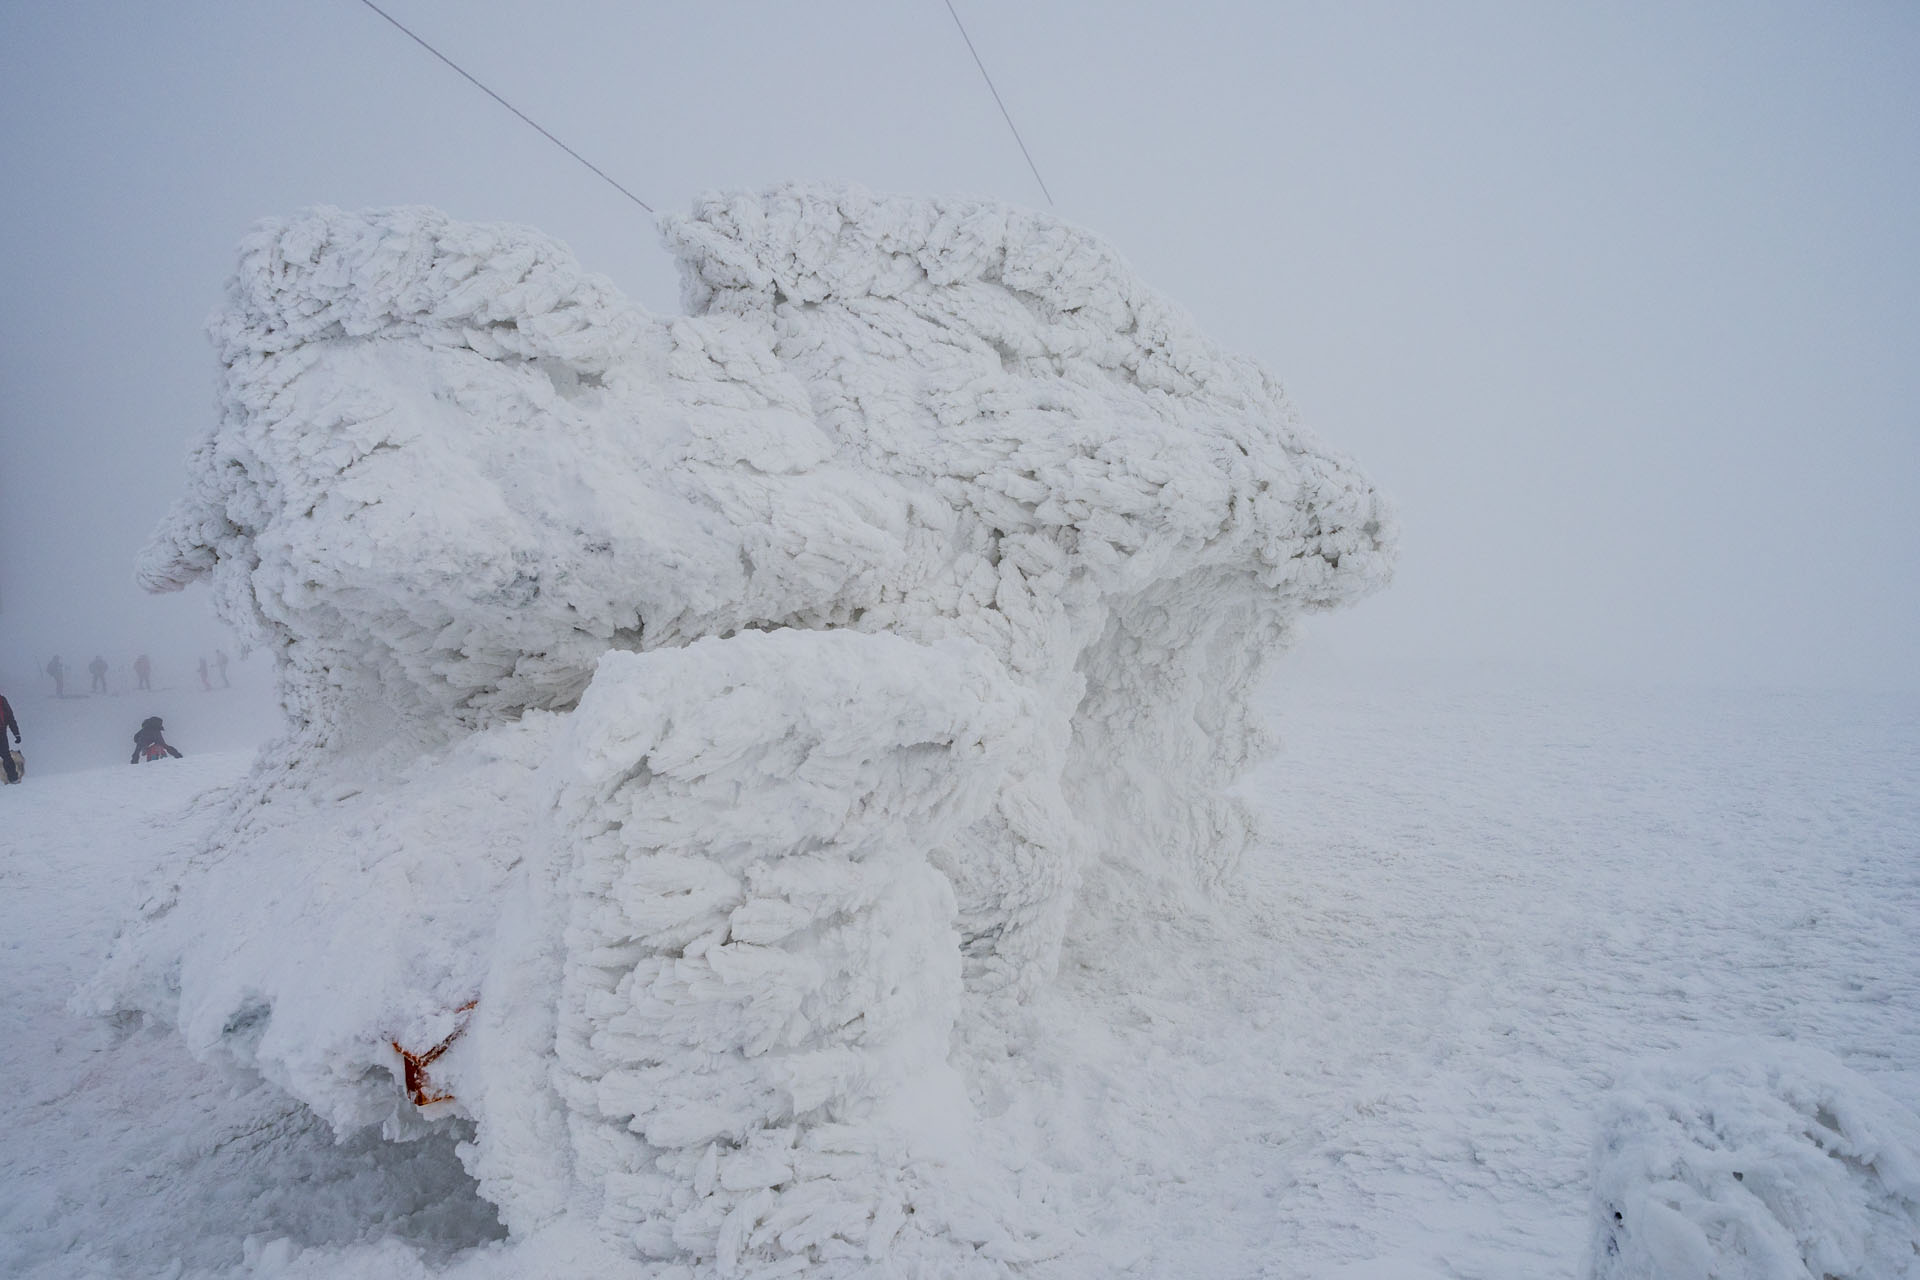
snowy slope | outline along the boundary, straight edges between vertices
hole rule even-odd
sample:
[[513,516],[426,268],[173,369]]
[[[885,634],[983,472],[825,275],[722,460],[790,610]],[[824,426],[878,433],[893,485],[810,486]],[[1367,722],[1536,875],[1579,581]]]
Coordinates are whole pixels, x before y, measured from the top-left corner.
[[[1894,1187],[1901,1121],[1920,1101],[1920,840],[1920,704],[1849,696],[1580,688],[1488,677],[1405,684],[1302,672],[1269,702],[1286,751],[1244,788],[1278,825],[1216,904],[1144,912],[1093,883],[1054,984],[1016,1012],[979,1001],[963,1010],[954,1051],[990,1142],[1029,1155],[1020,1194],[1049,1204],[1074,1231],[1066,1253],[1032,1271],[1046,1277],[1574,1277],[1586,1274],[1597,1144],[1648,1100],[1696,1089],[1690,1063],[1732,1039],[1757,1063],[1785,1040],[1844,1062],[1848,1098],[1879,1090],[1880,1188]],[[0,1272],[29,1275],[535,1276],[568,1274],[587,1245],[558,1238],[487,1244],[499,1229],[442,1143],[334,1145],[313,1118],[261,1087],[231,1090],[162,1035],[137,1034],[115,1047],[61,1007],[138,893],[139,870],[210,817],[178,810],[188,790],[237,777],[243,762],[230,758],[35,780],[6,792],[4,1059],[0,1060]]]

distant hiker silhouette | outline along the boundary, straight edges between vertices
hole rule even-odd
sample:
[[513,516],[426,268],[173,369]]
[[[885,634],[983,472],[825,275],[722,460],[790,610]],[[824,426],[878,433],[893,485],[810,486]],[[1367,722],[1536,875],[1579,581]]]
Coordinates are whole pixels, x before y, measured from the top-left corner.
[[231,687],[227,672],[228,658],[223,650],[216,650],[215,665],[221,680],[221,687],[226,688]]
[[177,759],[182,754],[165,742],[163,735],[163,722],[158,716],[145,719],[134,739],[134,751],[130,763],[136,764],[153,761],[169,755]]
[[97,691],[103,693],[109,692],[106,677],[108,665],[104,658],[97,655],[88,666],[91,677],[90,692]]
[[209,665],[204,655],[198,662],[198,672],[204,690],[210,691],[212,687],[209,678]]
[[56,691],[56,697],[64,697],[64,677],[66,669],[65,665],[59,656],[55,655],[49,662],[45,668],[46,674],[54,680]]
[[133,663],[133,669],[136,676],[138,690],[150,690],[150,679],[151,665],[148,656],[143,653],[136,658]]
[[15,745],[22,740],[18,721],[10,704],[4,696],[0,694],[0,765],[4,765],[5,780],[8,785],[21,781],[21,769],[16,762],[18,755],[5,742],[6,731],[11,731]]

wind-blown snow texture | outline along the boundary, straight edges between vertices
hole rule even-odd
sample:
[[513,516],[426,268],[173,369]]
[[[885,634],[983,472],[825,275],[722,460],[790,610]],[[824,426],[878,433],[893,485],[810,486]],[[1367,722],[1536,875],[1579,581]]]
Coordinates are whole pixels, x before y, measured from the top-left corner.
[[[1028,1268],[1033,1280],[1387,1280],[1578,1280],[1589,1275],[1594,1210],[1679,1174],[1715,1191],[1673,1203],[1711,1211],[1748,1165],[1696,1160],[1714,1141],[1798,1173],[1832,1206],[1888,1204],[1901,1184],[1892,1151],[1920,1123],[1876,1105],[1841,1126],[1877,1143],[1872,1161],[1812,1152],[1821,1132],[1779,1084],[1812,1078],[1787,1053],[1818,1046],[1887,1099],[1920,1110],[1920,701],[1907,697],[1584,686],[1526,671],[1342,674],[1309,648],[1283,665],[1262,703],[1285,748],[1240,785],[1269,821],[1228,894],[1109,912],[1097,884],[1128,869],[1094,863],[1055,979],[1019,1005],[966,989],[952,1050],[995,1167],[1020,1168],[1020,1195],[1072,1229],[1065,1252]],[[200,846],[232,811],[197,788],[240,784],[246,758],[200,756],[133,769],[120,754],[107,770],[40,776],[0,793],[0,1274],[35,1280],[173,1275],[199,1280],[518,1280],[651,1275],[667,1268],[594,1254],[589,1225],[508,1239],[457,1163],[454,1133],[399,1144],[367,1131],[337,1146],[327,1124],[271,1085],[236,1089],[160,1028],[115,1041],[64,1011],[74,981],[107,945],[154,861]],[[89,704],[48,698],[23,710],[31,743],[82,729]],[[296,849],[274,872],[285,881],[340,881],[338,850]],[[1596,1195],[1597,1162],[1631,1133],[1663,1161],[1630,1163]],[[1843,1258],[1853,1231],[1845,1212],[1805,1242]],[[1855,1280],[1920,1276],[1919,1225],[1905,1267],[1863,1266]]]
[[1822,1049],[1751,1040],[1642,1066],[1617,1088],[1603,1109],[1594,1176],[1593,1280],[1709,1280],[1721,1276],[1768,1280],[1803,1280],[1807,1277],[1891,1277],[1911,1274],[1920,1259],[1920,1118]]
[[[212,845],[178,862],[89,995],[95,1009],[138,1009],[178,1023],[194,1050],[265,1073],[349,1132],[375,1123],[402,1137],[456,1114],[477,1126],[465,1158],[516,1234],[583,1219],[632,1255],[735,1273],[1000,1270],[1049,1247],[969,1135],[967,1098],[946,1057],[963,991],[1029,994],[1052,974],[1087,860],[1127,867],[1123,882],[1173,894],[1225,872],[1253,834],[1248,810],[1224,792],[1261,746],[1247,696],[1299,612],[1348,602],[1387,580],[1394,525],[1368,482],[1304,433],[1266,372],[1217,348],[1097,241],[1048,217],[991,205],[798,187],[709,200],[667,226],[691,315],[650,318],[539,234],[408,209],[265,223],[249,240],[214,333],[223,366],[221,423],[193,450],[190,487],[142,557],[141,578],[156,590],[211,577],[222,614],[275,656],[293,733],[265,756]],[[417,1111],[396,1086],[399,1054],[452,1040],[432,1079],[455,1098]]]

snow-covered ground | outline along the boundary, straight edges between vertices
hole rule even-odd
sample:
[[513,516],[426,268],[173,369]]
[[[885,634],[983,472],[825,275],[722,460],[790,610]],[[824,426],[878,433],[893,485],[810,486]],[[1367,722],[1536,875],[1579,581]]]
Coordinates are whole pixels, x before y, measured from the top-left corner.
[[[1401,681],[1294,664],[1269,698],[1285,749],[1243,784],[1274,827],[1209,908],[1141,908],[1132,895],[1090,883],[1057,979],[1012,1015],[970,1005],[954,1050],[990,1136],[1036,1153],[1021,1194],[1048,1198],[1076,1233],[1065,1254],[1032,1270],[1041,1277],[1577,1277],[1587,1264],[1593,1157],[1607,1091],[1635,1064],[1673,1062],[1729,1041],[1764,1059],[1766,1039],[1823,1048],[1907,1109],[1920,1098],[1920,698],[1594,687],[1489,672]],[[336,1146],[325,1125],[266,1086],[228,1081],[188,1057],[172,1033],[114,1030],[70,1016],[64,1004],[140,901],[145,870],[200,837],[217,815],[195,795],[239,780],[247,756],[192,753],[182,762],[34,775],[0,796],[0,1273],[34,1277],[256,1275],[493,1277],[570,1274],[560,1242],[508,1243],[444,1137],[392,1145],[366,1135]],[[85,703],[22,702],[29,744],[69,737]]]

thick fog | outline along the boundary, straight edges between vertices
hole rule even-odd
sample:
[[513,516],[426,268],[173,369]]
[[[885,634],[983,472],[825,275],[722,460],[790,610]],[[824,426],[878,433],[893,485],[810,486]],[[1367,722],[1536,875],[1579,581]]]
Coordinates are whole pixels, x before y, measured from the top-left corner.
[[[1401,508],[1404,550],[1395,586],[1357,611],[1310,623],[1309,647],[1363,663],[1520,662],[1594,678],[1914,688],[1920,649],[1920,119],[1920,10],[1899,3],[1552,6],[1518,4],[1157,5],[954,0],[1064,217],[1105,237],[1222,342],[1268,363],[1320,436],[1359,457]],[[525,222],[554,236],[652,310],[677,310],[677,283],[648,216],[360,3],[71,3],[0,9],[0,688],[19,702],[53,691],[41,668],[59,652],[80,688],[96,652],[126,681],[133,654],[151,652],[160,679],[197,683],[196,659],[232,642],[211,618],[204,589],[153,600],[132,586],[131,558],[183,486],[186,441],[210,422],[213,356],[202,330],[250,223],[313,205],[435,204],[459,218]],[[658,209],[683,209],[699,191],[819,178],[1046,204],[941,0],[651,6],[390,0],[382,6]]]

